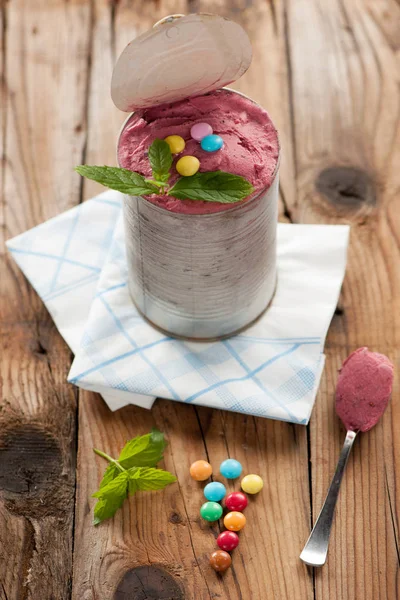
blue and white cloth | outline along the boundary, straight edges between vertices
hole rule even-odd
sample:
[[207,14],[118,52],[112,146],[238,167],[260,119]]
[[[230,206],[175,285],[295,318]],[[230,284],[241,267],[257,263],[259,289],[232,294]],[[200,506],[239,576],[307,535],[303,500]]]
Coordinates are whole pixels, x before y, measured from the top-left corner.
[[100,392],[112,410],[130,403],[149,408],[157,397],[305,424],[309,421],[324,364],[323,348],[329,324],[336,306],[345,270],[349,227],[333,225],[278,225],[278,285],[271,307],[259,321],[241,334],[227,340],[212,343],[188,342],[170,338],[151,327],[137,312],[129,296],[120,193],[110,190],[11,240],[7,244],[14,258],[45,303],[59,330],[75,354],[68,381],[83,388]]

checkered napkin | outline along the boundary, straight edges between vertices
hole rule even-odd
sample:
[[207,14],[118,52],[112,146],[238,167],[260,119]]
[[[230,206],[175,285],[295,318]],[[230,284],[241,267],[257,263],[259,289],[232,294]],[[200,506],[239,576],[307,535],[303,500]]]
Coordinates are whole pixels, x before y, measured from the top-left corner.
[[227,340],[209,343],[174,340],[154,329],[139,316],[129,296],[120,193],[108,191],[75,208],[9,241],[8,247],[16,261],[45,303],[62,335],[76,355],[69,376],[69,381],[83,388],[100,392],[112,410],[131,403],[150,408],[156,396],[164,398],[304,424],[309,420],[324,363],[323,345],[336,304],[344,274],[349,231],[348,226],[302,225],[278,224],[278,285],[271,307],[259,321],[241,334]]

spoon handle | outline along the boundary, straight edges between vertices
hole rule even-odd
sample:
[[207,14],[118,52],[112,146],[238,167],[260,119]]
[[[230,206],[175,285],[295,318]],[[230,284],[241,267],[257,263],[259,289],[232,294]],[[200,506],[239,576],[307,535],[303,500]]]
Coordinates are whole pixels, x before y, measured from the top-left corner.
[[328,549],[329,541],[333,519],[341,482],[352,446],[357,434],[358,433],[350,430],[347,432],[343,447],[341,451],[335,473],[330,486],[323,506],[307,542],[300,556],[302,561],[311,566],[321,566],[325,563]]

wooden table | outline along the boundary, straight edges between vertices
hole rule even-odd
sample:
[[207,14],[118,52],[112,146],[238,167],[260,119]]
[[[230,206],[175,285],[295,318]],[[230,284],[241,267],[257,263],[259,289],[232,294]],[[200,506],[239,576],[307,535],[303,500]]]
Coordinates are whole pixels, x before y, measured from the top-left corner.
[[[131,406],[112,414],[98,395],[81,391],[65,383],[72,356],[38,297],[4,251],[1,277],[0,534],[0,600],[142,600],[146,599],[293,600],[394,600],[400,597],[399,565],[400,469],[400,407],[397,387],[390,407],[376,428],[356,442],[341,491],[327,565],[319,570],[309,570],[298,558],[326,492],[345,433],[334,413],[334,390],[338,367],[349,352],[362,344],[387,354],[399,367],[400,283],[400,97],[399,93],[400,5],[394,0],[156,0],[2,0],[1,192],[3,205],[2,234],[5,240],[85,200],[100,189],[72,172],[76,164],[114,164],[115,139],[124,116],[114,109],[108,94],[114,60],[127,42],[163,16],[175,12],[208,11],[230,16],[247,28],[255,48],[252,66],[235,86],[268,108],[280,132],[283,150],[279,215],[286,222],[352,224],[347,276],[326,344],[327,361],[310,426],[304,427],[158,400],[151,412]],[[233,559],[233,568],[222,578],[208,567],[208,557],[215,548],[216,527],[210,527],[198,518],[201,495],[187,476],[191,461],[206,456],[215,466],[229,454],[242,461],[247,472],[261,473],[266,489],[247,510],[248,523]],[[115,455],[129,437],[149,431],[154,424],[167,434],[169,442],[164,466],[177,474],[180,483],[155,494],[138,494],[111,520],[94,529],[92,522],[93,494],[105,465],[91,450],[94,445]]]

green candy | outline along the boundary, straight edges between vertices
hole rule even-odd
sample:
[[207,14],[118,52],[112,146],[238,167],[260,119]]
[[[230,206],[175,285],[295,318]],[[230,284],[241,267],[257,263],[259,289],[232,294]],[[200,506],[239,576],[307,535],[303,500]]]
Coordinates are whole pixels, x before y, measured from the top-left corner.
[[222,516],[223,510],[222,506],[216,502],[209,501],[205,503],[201,506],[200,513],[201,517],[207,521],[211,522],[216,521]]

